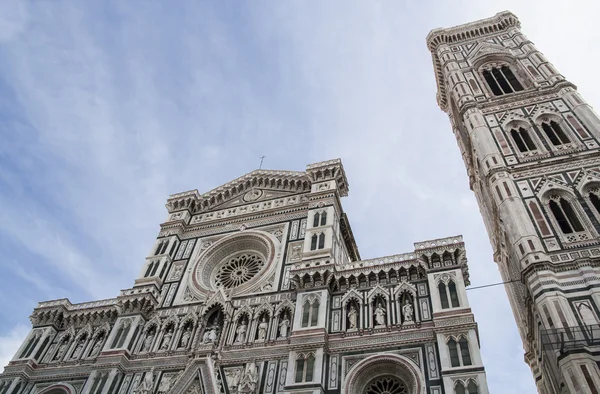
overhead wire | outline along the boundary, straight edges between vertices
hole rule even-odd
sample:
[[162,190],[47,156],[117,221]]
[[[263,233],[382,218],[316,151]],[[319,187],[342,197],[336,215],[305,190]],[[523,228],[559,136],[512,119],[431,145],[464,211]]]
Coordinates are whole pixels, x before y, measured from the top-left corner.
[[511,283],[520,282],[522,281],[519,278],[518,280],[514,280],[496,283],[484,285],[473,287],[467,287],[466,290],[471,290],[485,288],[499,285]]

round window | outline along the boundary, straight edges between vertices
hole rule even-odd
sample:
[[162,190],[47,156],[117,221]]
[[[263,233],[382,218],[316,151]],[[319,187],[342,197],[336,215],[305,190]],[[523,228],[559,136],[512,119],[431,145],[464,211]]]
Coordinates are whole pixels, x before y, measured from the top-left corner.
[[191,279],[193,288],[198,293],[210,294],[220,288],[230,290],[234,290],[235,294],[241,294],[258,289],[269,280],[276,266],[274,261],[275,253],[275,246],[268,236],[255,232],[244,232],[233,236],[225,238],[211,245],[209,249],[199,257],[194,266]]
[[374,381],[368,385],[365,394],[408,394],[408,390],[407,387],[403,381],[397,378],[393,377],[383,377]]
[[264,265],[264,260],[260,255],[249,253],[244,253],[231,257],[221,264],[215,275],[214,282],[217,287],[223,287],[229,289],[234,288],[243,284],[255,277],[261,270]]

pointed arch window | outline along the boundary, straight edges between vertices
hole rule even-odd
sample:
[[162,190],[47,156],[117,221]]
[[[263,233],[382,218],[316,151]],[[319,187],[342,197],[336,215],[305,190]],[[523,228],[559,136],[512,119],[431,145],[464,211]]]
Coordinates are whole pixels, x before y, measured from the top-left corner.
[[494,67],[490,69],[483,70],[482,74],[488,85],[495,96],[499,96],[523,90],[523,87],[512,71],[508,66],[503,66],[499,67]]
[[30,355],[37,345],[40,339],[41,335],[37,331],[31,338],[28,343],[28,344],[21,354],[20,358],[26,358],[30,356]]
[[311,320],[310,325],[312,326],[316,326],[318,325],[319,307],[319,300],[315,300],[312,305],[311,312]]
[[313,227],[318,227],[320,223],[320,218],[321,214],[318,212],[317,211],[314,215],[313,223]]
[[318,249],[323,249],[325,245],[325,235],[326,234],[322,233],[320,235],[319,233]]
[[445,283],[441,282],[438,285],[438,290],[439,292],[442,309],[446,309],[450,307],[449,304],[447,292]]
[[316,212],[314,215],[313,223],[313,227],[325,226],[327,222],[327,214],[326,210],[321,212]]
[[303,382],[305,361],[303,357],[296,359],[296,361],[295,382],[298,383]]
[[160,254],[161,251],[163,247],[164,243],[162,240],[158,245],[155,251],[154,255],[156,255]]
[[458,351],[458,347],[457,343],[454,339],[450,339],[448,342],[448,347],[450,358],[452,368],[453,367],[459,367],[460,365],[460,360]]
[[313,234],[311,238],[311,245],[310,249],[312,250],[316,250],[317,248],[318,240],[318,236],[317,234]]
[[122,322],[119,327],[116,334],[112,344],[111,348],[120,348],[122,347],[127,336],[129,332],[130,326],[129,322]]
[[468,342],[468,340],[463,336],[461,336],[458,342],[453,338],[452,338],[447,342],[451,365],[452,367],[467,366],[473,365],[472,364]]
[[471,380],[467,386],[468,394],[478,394],[478,387],[476,383],[472,380]]
[[448,282],[448,290],[450,294],[451,303],[453,308],[459,307],[460,306],[456,287],[455,283],[452,280]]
[[466,394],[465,388],[462,382],[461,383],[460,381],[456,383],[455,388],[455,394]]
[[595,187],[597,188],[590,189],[588,193],[588,196],[592,205],[598,214],[600,214],[600,187]]
[[447,283],[441,282],[438,284],[438,288],[442,309],[455,308],[460,307],[460,303],[455,282],[453,280],[449,280]]
[[537,148],[530,136],[528,131],[524,127],[520,127],[517,129],[512,129],[510,133],[516,145],[520,152],[524,153],[529,151],[536,150]]
[[155,275],[160,264],[160,261],[154,261],[149,264],[147,269],[144,275],[144,277],[148,277],[153,276]]
[[[39,362],[41,361],[41,357],[49,343],[50,339],[50,337],[46,337],[43,342],[38,351],[34,356],[34,359],[38,361]],[[35,347],[31,349],[32,351],[36,348]]]
[[569,143],[571,142],[567,136],[558,123],[554,121],[544,122],[541,125],[544,132],[553,145],[556,146]]
[[303,305],[302,316],[301,327],[308,327],[310,319],[311,306],[309,301],[307,299]]
[[160,253],[163,254],[165,254],[168,246],[169,245],[169,241],[167,240],[168,241],[164,241],[164,243]]
[[153,267],[153,263],[150,263],[148,266],[148,267],[144,275],[144,277],[148,277],[150,274]]
[[470,353],[467,339],[463,337],[459,340],[459,345],[461,353],[462,365],[469,366],[467,365],[472,365]]
[[304,302],[302,312],[301,328],[309,327],[318,326],[319,308],[320,306],[319,299],[315,298],[312,300],[308,299]]
[[549,207],[561,230],[565,234],[570,234],[574,232],[578,232],[585,231],[570,202],[563,198],[558,196],[552,196],[549,202]]
[[295,379],[295,383],[308,382],[313,381],[314,373],[314,367],[316,359],[313,353],[305,354],[300,353],[297,357],[296,362]]

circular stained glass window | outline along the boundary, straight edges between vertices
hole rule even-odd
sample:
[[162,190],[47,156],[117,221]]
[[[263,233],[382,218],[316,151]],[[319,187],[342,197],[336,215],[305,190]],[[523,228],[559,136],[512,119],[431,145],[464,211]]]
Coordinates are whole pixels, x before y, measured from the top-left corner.
[[408,394],[408,390],[407,387],[403,381],[393,377],[383,377],[369,384],[364,394]]
[[241,285],[252,279],[255,275],[259,273],[264,265],[264,260],[259,255],[253,254],[245,253],[229,258],[226,262],[222,263],[214,278],[216,286],[230,289]]

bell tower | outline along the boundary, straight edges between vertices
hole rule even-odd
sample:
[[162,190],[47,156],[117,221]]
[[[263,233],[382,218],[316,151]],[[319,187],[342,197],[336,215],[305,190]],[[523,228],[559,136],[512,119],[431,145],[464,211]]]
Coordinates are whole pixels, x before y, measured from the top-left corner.
[[539,393],[600,393],[600,387],[600,242],[600,118],[579,94],[575,85],[566,80],[522,32],[518,18],[510,12],[501,12],[490,18],[446,29],[434,29],[426,39],[432,57],[437,84],[437,101],[442,110],[448,114],[466,168],[470,186],[476,196],[494,252],[494,259],[505,282],[505,287],[523,343],[526,363],[531,367]]

